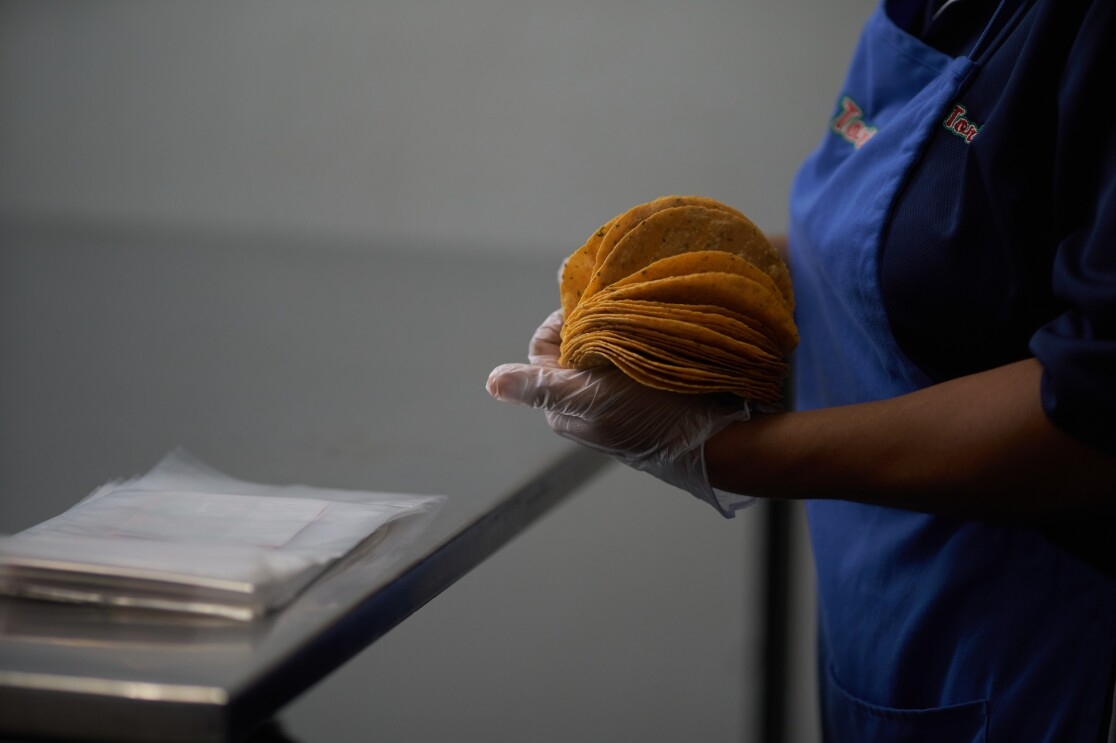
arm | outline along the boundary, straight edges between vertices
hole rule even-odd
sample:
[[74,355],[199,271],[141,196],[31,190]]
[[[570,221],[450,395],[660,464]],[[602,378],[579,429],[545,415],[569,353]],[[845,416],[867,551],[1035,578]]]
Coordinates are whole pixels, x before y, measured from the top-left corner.
[[1043,370],[1034,358],[885,400],[820,410],[748,416],[747,408],[725,407],[724,398],[660,392],[638,385],[614,370],[571,370],[556,364],[561,314],[556,312],[540,327],[532,341],[528,364],[507,364],[492,371],[487,388],[496,398],[544,409],[550,427],[559,434],[602,451],[708,501],[727,516],[752,496],[794,499],[842,499],[958,517],[1042,521],[1064,517],[1116,513],[1116,457],[1088,447],[1049,423],[1038,395]]
[[767,497],[841,499],[960,517],[1033,520],[1085,511],[1113,511],[1116,492],[1116,458],[1091,448],[1051,425],[1042,408],[1039,394],[1042,366],[1030,359],[940,384],[903,396],[876,402],[819,410],[758,416],[745,425],[731,425],[705,443],[705,460],[711,484],[719,489]]

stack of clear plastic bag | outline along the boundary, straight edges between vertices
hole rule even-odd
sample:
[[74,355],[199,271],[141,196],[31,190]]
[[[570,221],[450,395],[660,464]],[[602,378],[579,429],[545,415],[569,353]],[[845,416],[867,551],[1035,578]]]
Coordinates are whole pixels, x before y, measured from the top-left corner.
[[[62,514],[16,534],[0,538],[0,593],[10,596],[121,607],[156,609],[249,620],[278,610],[346,554],[379,540],[375,550],[399,547],[390,540],[415,537],[415,523],[424,524],[444,502],[445,497],[341,490],[297,485],[274,486],[240,481],[213,470],[180,450],[169,455],[145,476],[106,484]],[[395,532],[388,528],[406,518],[411,527]]]

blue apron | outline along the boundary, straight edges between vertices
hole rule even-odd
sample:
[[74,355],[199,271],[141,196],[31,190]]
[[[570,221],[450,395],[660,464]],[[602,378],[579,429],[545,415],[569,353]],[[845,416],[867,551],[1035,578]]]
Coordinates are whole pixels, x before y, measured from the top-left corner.
[[[826,741],[936,743],[1105,740],[1110,717],[1115,653],[1116,604],[1112,580],[1057,548],[1035,530],[1023,527],[951,520],[912,512],[845,502],[813,501],[807,507],[818,582],[820,700]],[[795,406],[806,409],[889,398],[926,386],[930,381],[903,355],[890,331],[877,277],[880,241],[893,201],[931,133],[946,122],[962,85],[979,63],[981,48],[1011,16],[1011,9],[1003,4],[971,55],[954,58],[932,49],[894,24],[881,4],[865,27],[827,136],[798,173],[792,190],[790,240],[801,340],[796,356]]]

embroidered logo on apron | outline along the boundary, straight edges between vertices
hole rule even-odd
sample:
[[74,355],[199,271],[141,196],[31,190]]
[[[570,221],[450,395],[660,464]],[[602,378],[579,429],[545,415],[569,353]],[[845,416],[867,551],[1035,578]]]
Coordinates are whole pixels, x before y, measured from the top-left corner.
[[955,103],[949,114],[943,122],[944,127],[963,139],[967,144],[972,142],[981,129],[981,125],[977,125],[967,118],[968,111],[961,103]]
[[848,96],[843,96],[840,102],[840,111],[831,122],[831,130],[858,149],[878,131],[877,127],[867,124],[863,119],[863,110]]

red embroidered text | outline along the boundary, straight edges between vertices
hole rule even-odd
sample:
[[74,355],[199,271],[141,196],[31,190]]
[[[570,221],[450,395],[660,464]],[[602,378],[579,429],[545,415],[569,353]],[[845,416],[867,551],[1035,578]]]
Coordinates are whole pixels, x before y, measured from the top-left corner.
[[857,104],[846,95],[840,102],[841,110],[831,123],[832,130],[856,148],[860,147],[877,133],[877,127],[868,125],[863,119],[863,112]]
[[975,137],[979,132],[981,127],[971,121],[967,117],[968,112],[965,107],[960,104],[954,104],[953,108],[950,113],[943,122],[943,126],[951,131],[958,136],[964,139],[965,143],[971,143]]

